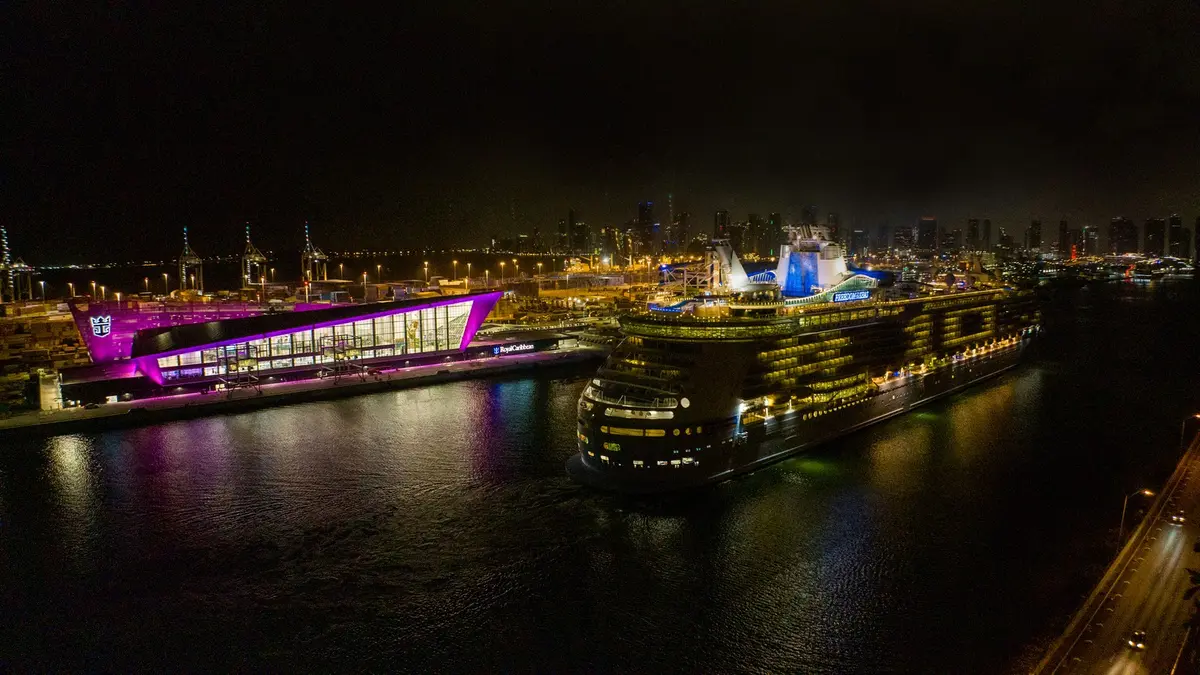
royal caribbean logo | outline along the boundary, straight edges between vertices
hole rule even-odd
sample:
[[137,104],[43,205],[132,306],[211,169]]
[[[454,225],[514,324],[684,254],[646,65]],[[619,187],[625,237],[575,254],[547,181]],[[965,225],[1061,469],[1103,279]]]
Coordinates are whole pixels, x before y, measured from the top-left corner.
[[870,290],[857,290],[855,291],[849,291],[837,292],[833,294],[832,299],[833,302],[845,302],[850,301],[865,300],[870,298]]
[[110,315],[90,317],[90,322],[93,335],[97,337],[107,337],[111,332],[111,325],[112,319]]
[[523,344],[511,345],[505,345],[493,347],[493,355],[499,355],[517,352],[535,350],[535,345],[527,343]]

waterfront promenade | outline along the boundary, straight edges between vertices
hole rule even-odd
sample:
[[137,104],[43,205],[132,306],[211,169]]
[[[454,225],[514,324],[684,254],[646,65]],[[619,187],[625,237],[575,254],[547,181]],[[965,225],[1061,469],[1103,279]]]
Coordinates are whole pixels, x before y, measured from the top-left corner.
[[105,404],[93,410],[79,407],[48,411],[34,411],[0,419],[0,437],[19,434],[46,435],[122,427],[215,414],[231,413],[301,401],[333,398],[465,379],[523,373],[531,370],[585,364],[601,359],[608,351],[600,347],[579,346],[552,351],[509,355],[503,357],[457,361],[383,370],[371,375],[346,374],[338,377],[261,384],[256,387],[204,393],[193,393]]
[[[1034,675],[1087,673],[1092,674],[1197,673],[1190,651],[1185,649],[1192,636],[1187,624],[1192,612],[1192,601],[1182,599],[1190,584],[1187,567],[1200,567],[1200,554],[1193,550],[1194,543],[1200,541],[1200,436],[1195,436],[1176,469],[1148,509],[1147,514],[1065,630],[1033,671]],[[1129,646],[1129,640],[1135,631],[1145,631],[1144,650]],[[1183,523],[1172,518],[1182,514]]]

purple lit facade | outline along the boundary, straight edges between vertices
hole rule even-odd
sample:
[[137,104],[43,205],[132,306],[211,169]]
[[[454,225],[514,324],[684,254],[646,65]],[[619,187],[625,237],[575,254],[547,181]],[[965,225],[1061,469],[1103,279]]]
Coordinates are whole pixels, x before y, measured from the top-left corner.
[[[95,364],[107,363],[130,358],[134,337],[138,331],[181,325],[262,315],[266,311],[262,305],[241,303],[180,303],[142,302],[136,300],[121,302],[95,302],[69,305],[77,327]],[[297,305],[296,310],[328,308],[328,305]]]
[[[141,374],[159,385],[201,384],[249,374],[287,374],[318,370],[349,361],[367,366],[463,352],[502,294],[490,292],[428,299],[353,305],[303,305],[296,308],[312,321],[297,321],[294,312],[267,314],[258,306],[197,307],[167,311],[100,303],[71,309],[95,363],[119,377]],[[211,336],[217,338],[210,341],[196,337]]]

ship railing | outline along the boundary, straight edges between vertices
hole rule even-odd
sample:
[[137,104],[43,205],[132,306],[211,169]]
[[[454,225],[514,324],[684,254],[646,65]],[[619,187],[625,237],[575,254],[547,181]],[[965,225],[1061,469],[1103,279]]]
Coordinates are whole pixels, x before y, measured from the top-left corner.
[[616,396],[610,396],[594,386],[589,385],[584,391],[584,396],[597,402],[630,408],[657,409],[673,409],[678,407],[678,399],[671,397],[658,397],[651,399],[646,399],[624,395]]

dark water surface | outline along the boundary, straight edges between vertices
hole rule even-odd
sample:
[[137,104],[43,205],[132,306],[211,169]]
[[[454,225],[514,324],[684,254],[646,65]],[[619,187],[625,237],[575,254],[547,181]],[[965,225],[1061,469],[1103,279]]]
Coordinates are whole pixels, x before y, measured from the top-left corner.
[[981,387],[737,480],[691,496],[630,502],[569,483],[562,464],[574,450],[574,408],[585,378],[474,381],[98,434],[4,443],[0,458],[0,664],[10,669],[165,671],[209,669],[459,671],[642,671],[860,673],[991,673],[1027,669],[1107,561],[1124,492],[1163,481],[1175,464],[1181,417],[1200,408],[1200,307],[1194,285],[1115,285],[1062,293],[1047,305],[1047,334],[1030,364]]

